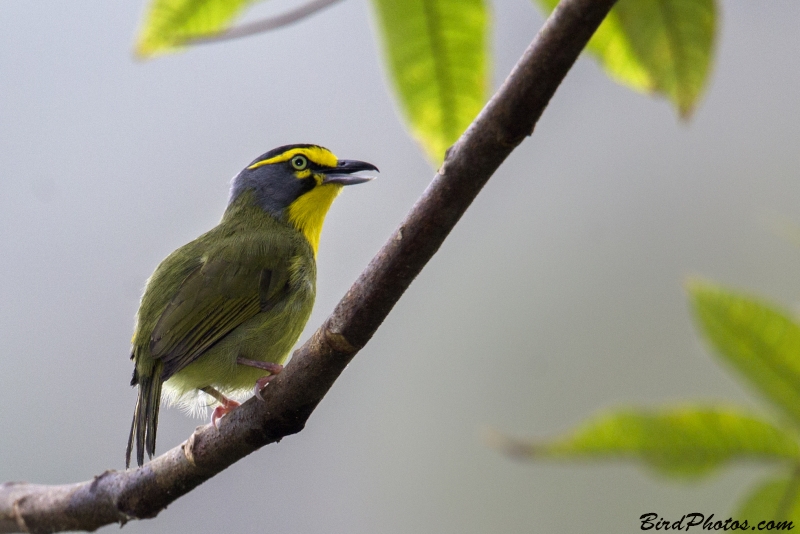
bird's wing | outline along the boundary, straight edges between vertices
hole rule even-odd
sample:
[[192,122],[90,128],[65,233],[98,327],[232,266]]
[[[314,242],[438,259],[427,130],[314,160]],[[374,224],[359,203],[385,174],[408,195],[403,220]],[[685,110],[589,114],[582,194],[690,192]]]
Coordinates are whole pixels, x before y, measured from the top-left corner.
[[152,357],[163,361],[162,379],[167,379],[193,361],[237,327],[260,312],[269,310],[282,296],[289,277],[284,261],[265,269],[264,264],[250,265],[223,259],[214,259],[205,262],[188,275],[159,318],[151,335],[150,350]]

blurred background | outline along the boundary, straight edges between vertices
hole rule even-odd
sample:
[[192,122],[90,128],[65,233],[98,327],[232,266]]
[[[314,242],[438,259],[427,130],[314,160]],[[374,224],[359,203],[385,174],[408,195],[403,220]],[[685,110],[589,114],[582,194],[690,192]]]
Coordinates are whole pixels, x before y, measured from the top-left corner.
[[[763,466],[738,466],[691,486],[665,480],[631,465],[539,464],[514,461],[487,447],[483,435],[489,427],[517,436],[545,437],[566,430],[603,407],[719,399],[761,409],[764,405],[712,359],[691,322],[682,287],[685,276],[699,274],[794,307],[800,293],[800,248],[773,231],[775,220],[800,224],[800,60],[800,3],[780,0],[767,3],[721,1],[721,33],[710,87],[691,121],[681,122],[667,103],[616,86],[587,58],[577,62],[535,130],[498,171],[442,248],[317,409],[303,432],[259,451],[174,503],[155,520],[129,523],[124,532],[482,533],[486,532],[637,531],[639,516],[650,511],[674,520],[691,511],[728,517],[750,483],[767,473]],[[341,157],[371,161],[383,171],[374,183],[344,191],[327,219],[319,254],[318,300],[304,338],[321,323],[435,174],[400,122],[386,83],[368,2],[349,0],[289,28],[260,36],[194,49],[143,63],[132,60],[132,43],[145,5],[97,1],[36,3],[8,0],[0,13],[0,385],[0,479],[55,484],[86,480],[106,469],[121,469],[135,395],[130,383],[129,341],[143,283],[163,256],[216,224],[226,204],[229,181],[252,158],[283,143],[312,142],[328,147]],[[544,20],[527,0],[493,2],[495,85],[502,81]],[[161,412],[158,450],[163,452],[182,442],[201,421],[173,409]],[[248,20],[283,11],[299,3],[275,0],[249,12]]]

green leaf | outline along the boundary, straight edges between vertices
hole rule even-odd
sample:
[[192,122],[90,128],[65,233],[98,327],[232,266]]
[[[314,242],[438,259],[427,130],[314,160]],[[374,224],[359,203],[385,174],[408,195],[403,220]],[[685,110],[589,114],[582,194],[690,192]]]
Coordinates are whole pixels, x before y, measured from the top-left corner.
[[705,282],[696,280],[689,282],[687,286],[698,323],[720,356],[732,365],[755,387],[796,422],[800,424],[800,327],[784,312],[759,299],[751,297]]
[[484,0],[372,0],[376,10],[391,79],[399,97],[401,110],[413,133],[434,163],[441,163],[447,148],[453,144],[482,108],[488,96],[488,32],[489,18]]
[[227,29],[235,17],[247,6],[257,0],[152,0],[136,43],[136,52],[139,56],[147,57],[181,48],[187,39],[211,35]]
[[781,521],[788,520],[793,522],[795,527],[800,524],[800,481],[796,478],[782,477],[775,479],[768,480],[757,486],[740,504],[734,518],[741,522],[747,519],[749,527],[757,526],[762,521]]
[[600,414],[590,419],[568,434],[548,440],[529,442],[521,442],[505,439],[500,444],[501,448],[514,455],[539,459],[635,459],[666,475],[687,477],[704,475],[725,462],[742,459],[775,461],[796,459],[800,454],[800,448],[793,435],[761,419],[756,415],[733,407],[688,405],[654,410],[624,409]]
[[[690,115],[707,82],[716,33],[717,11],[715,0],[619,0],[588,44],[587,50],[596,57],[611,78],[638,91],[658,93],[672,101],[683,118]],[[536,0],[548,13],[556,6],[558,0]]]

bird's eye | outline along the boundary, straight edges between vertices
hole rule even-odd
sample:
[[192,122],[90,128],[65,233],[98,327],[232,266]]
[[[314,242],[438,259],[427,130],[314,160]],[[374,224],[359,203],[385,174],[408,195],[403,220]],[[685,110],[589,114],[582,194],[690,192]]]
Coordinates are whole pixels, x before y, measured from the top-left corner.
[[291,164],[294,169],[300,171],[306,169],[308,165],[308,161],[307,158],[301,155],[295,155],[291,160]]

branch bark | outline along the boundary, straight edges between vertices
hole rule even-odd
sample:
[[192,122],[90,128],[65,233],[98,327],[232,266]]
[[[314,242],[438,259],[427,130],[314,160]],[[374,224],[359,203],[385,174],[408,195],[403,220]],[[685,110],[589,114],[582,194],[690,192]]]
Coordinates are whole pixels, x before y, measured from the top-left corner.
[[68,530],[93,530],[110,523],[154,517],[169,504],[245,456],[270,443],[302,430],[311,413],[358,351],[365,346],[399,298],[436,251],[496,169],[532,130],[556,89],[616,0],[562,0],[493,98],[448,153],[442,167],[420,199],[337,306],[333,313],[302,347],[296,351],[289,365],[263,392],[266,403],[252,399],[221,420],[218,431],[209,424],[198,428],[187,441],[137,469],[108,471],[85,482],[57,487],[10,482],[0,486],[0,532],[52,532]]

